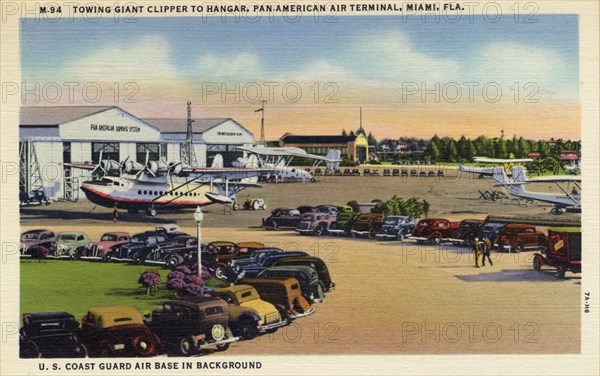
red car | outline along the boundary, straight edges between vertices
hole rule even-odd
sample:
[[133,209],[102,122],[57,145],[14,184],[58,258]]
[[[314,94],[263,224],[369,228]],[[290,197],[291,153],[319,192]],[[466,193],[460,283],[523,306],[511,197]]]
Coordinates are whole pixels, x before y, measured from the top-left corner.
[[548,246],[544,253],[537,253],[534,255],[533,266],[535,270],[540,270],[542,266],[546,265],[556,268],[556,276],[560,278],[564,277],[567,270],[577,273],[581,272],[581,228],[548,228]]
[[414,228],[412,232],[411,239],[417,240],[419,242],[426,242],[436,244],[452,239],[452,237],[455,232],[459,228],[460,224],[459,222],[451,222],[447,219],[435,218],[426,219],[420,220]]
[[130,242],[131,238],[128,232],[109,232],[102,235],[100,241],[91,243],[83,249],[81,251],[80,258],[85,259],[100,259],[108,261],[107,254],[112,251],[117,247],[123,244]]
[[537,230],[534,225],[522,224],[506,224],[498,236],[498,243],[494,245],[501,251],[516,252],[516,253],[527,250],[543,248],[547,245],[547,239],[545,234]]
[[163,346],[158,336],[152,333],[144,323],[143,317],[137,309],[129,306],[105,306],[91,308],[87,315],[83,317],[81,336],[90,356],[111,357],[149,357],[163,354]]

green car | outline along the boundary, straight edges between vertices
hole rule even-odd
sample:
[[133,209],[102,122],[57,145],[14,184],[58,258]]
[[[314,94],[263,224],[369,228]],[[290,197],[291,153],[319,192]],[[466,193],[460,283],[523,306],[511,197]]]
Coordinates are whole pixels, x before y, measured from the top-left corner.
[[331,234],[336,235],[351,236],[351,231],[352,225],[359,213],[353,211],[343,210],[338,213],[335,221],[330,226],[328,232]]
[[62,232],[58,234],[56,243],[55,248],[54,257],[59,258],[63,257],[74,258],[79,255],[81,250],[88,246],[92,243],[90,239],[82,232]]

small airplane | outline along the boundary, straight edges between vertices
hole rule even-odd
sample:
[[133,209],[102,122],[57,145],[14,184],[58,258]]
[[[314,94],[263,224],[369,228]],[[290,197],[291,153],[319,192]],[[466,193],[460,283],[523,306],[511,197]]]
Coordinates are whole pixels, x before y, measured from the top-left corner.
[[145,209],[149,216],[157,216],[157,208],[168,209],[193,208],[217,203],[224,204],[233,203],[237,192],[249,187],[259,187],[257,177],[274,173],[273,169],[240,167],[234,168],[212,167],[194,167],[184,166],[181,162],[149,161],[147,153],[145,165],[127,159],[121,162],[108,159],[104,160],[100,154],[100,163],[64,163],[65,167],[84,169],[90,171],[92,178],[83,182],[81,188],[90,201],[103,207],[112,207],[116,204],[118,208],[126,209],[133,214]]
[[[520,198],[555,204],[549,213],[557,215],[568,211],[577,212],[581,212],[581,185],[581,176],[569,175],[557,176],[546,176],[534,178],[528,178],[524,166],[512,166],[509,172],[506,171],[506,166],[517,163],[523,163],[526,159],[517,160],[511,159],[487,159],[487,163],[504,164],[504,167],[473,168],[460,165],[459,170],[465,172],[491,176],[498,186],[505,188],[510,195]],[[553,183],[564,194],[559,194],[539,192],[530,192],[525,189],[525,184],[534,184],[537,183]],[[573,190],[569,192],[563,188],[560,183],[574,184]]]
[[[503,165],[504,169],[507,174],[510,174],[513,167],[522,165],[525,163],[533,162],[533,159],[524,158],[522,159],[502,159],[482,157],[474,157],[473,161],[482,164],[486,164]],[[461,171],[479,175],[480,177],[489,176],[493,176],[493,171],[488,167],[475,167],[460,165],[459,170]]]
[[326,156],[310,154],[300,148],[292,147],[264,147],[257,146],[253,147],[238,147],[237,149],[245,152],[251,156],[248,158],[238,158],[238,160],[233,162],[233,166],[248,166],[270,168],[277,171],[273,174],[277,180],[286,181],[296,181],[305,182],[314,180],[310,172],[301,169],[290,165],[294,158],[302,158],[314,160],[312,168],[318,167],[320,163],[325,162],[326,169],[335,170],[339,168],[341,152],[337,150],[330,150]]

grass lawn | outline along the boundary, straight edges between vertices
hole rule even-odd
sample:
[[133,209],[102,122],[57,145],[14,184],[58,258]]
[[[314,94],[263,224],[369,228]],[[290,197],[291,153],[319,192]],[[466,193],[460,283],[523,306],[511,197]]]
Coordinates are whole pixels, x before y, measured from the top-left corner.
[[[138,265],[132,265],[124,263],[110,263],[83,261],[55,260],[21,260],[20,275],[21,282],[20,301],[22,313],[49,311],[65,311],[74,315],[78,321],[85,315],[90,307],[106,305],[125,305],[137,307],[142,314],[150,312],[161,304],[164,299],[173,297],[173,292],[166,289],[166,281],[169,270],[158,266]],[[159,271],[161,275],[161,284],[159,290],[154,295],[146,296],[146,290],[138,282],[138,278],[143,271],[151,268]]]

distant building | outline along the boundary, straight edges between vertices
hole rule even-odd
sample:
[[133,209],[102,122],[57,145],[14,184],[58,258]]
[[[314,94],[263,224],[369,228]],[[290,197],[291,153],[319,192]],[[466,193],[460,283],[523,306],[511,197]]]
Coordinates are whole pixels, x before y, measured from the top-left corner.
[[308,153],[320,155],[326,155],[329,150],[339,150],[343,156],[354,162],[364,163],[367,159],[368,155],[368,141],[364,134],[360,134],[351,136],[333,135],[294,135],[286,132],[279,140],[279,147],[297,147],[303,149]]
[[580,158],[577,152],[575,151],[564,150],[560,152],[559,159],[564,165],[566,170],[570,170],[579,169],[580,167]]

